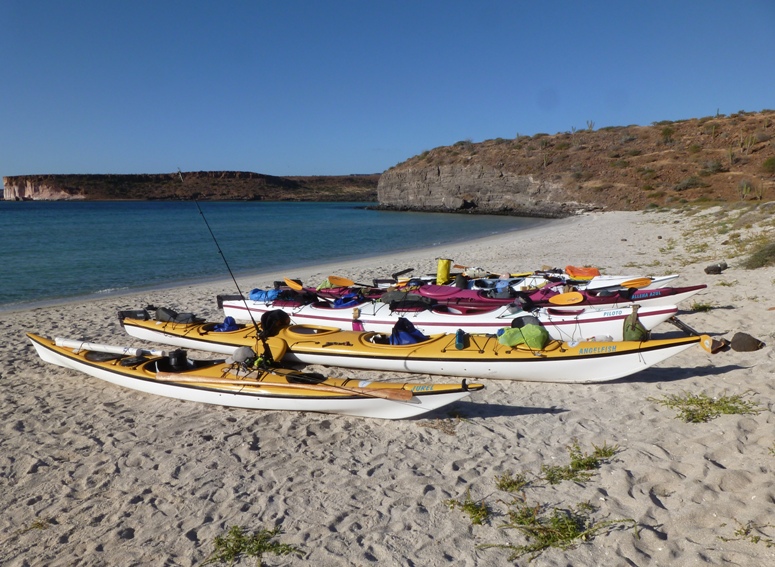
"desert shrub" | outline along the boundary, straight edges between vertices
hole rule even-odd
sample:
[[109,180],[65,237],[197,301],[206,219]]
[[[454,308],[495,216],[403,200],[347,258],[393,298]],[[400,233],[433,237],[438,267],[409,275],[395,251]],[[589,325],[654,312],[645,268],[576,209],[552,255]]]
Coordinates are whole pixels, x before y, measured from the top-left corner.
[[707,186],[700,178],[695,176],[692,176],[683,180],[673,187],[675,191],[680,191],[692,188],[699,188]]
[[453,146],[462,148],[469,149],[473,146],[473,144],[472,140],[468,139],[464,140],[462,140],[455,143]]
[[643,178],[647,180],[656,178],[658,173],[652,168],[644,167],[640,167],[637,171]]
[[775,265],[775,242],[772,242],[761,247],[750,255],[743,264],[743,267],[747,269],[754,269],[762,267]]
[[764,172],[771,175],[775,174],[775,157],[769,157],[762,163],[762,168]]
[[707,176],[726,171],[723,165],[719,160],[712,160],[704,163],[699,173],[702,176]]

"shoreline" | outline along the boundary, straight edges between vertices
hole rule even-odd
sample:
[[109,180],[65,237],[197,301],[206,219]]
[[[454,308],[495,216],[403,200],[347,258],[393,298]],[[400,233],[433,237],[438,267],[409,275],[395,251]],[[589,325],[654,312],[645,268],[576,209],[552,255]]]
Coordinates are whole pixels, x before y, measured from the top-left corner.
[[[528,503],[566,509],[590,503],[594,522],[629,518],[639,526],[639,538],[629,529],[612,529],[571,549],[549,549],[532,561],[531,566],[720,564],[763,565],[775,562],[775,548],[735,535],[741,525],[759,526],[751,533],[774,539],[775,465],[775,386],[773,267],[747,271],[738,266],[742,258],[720,242],[710,211],[591,213],[473,241],[288,270],[236,277],[242,291],[271,287],[273,280],[294,277],[314,286],[332,273],[363,282],[410,267],[414,274],[436,273],[436,257],[497,272],[592,264],[607,274],[658,275],[681,274],[674,286],[708,284],[695,300],[709,309],[680,305],[680,320],[718,339],[742,330],[767,343],[761,351],[708,353],[698,346],[628,378],[602,384],[549,384],[484,380],[485,390],[436,413],[401,421],[383,421],[310,413],[249,411],[156,397],[128,390],[40,361],[23,333],[86,339],[111,344],[144,346],[123,332],[115,312],[155,304],[222,321],[214,296],[234,290],[230,279],[0,313],[6,331],[0,349],[4,365],[0,467],[0,563],[7,566],[93,564],[200,565],[213,550],[214,539],[236,524],[250,530],[283,528],[279,541],[299,547],[305,556],[265,557],[269,564],[470,566],[508,563],[509,550],[479,548],[479,544],[524,545],[518,531],[500,529],[514,495],[497,489],[497,478],[522,473],[535,480],[545,466],[567,464],[574,443],[586,453],[604,445],[617,450],[586,482],[535,483],[523,490]],[[706,423],[686,423],[654,400],[685,394],[744,395],[759,407],[759,413],[723,415]],[[490,504],[495,516],[480,526],[448,502],[467,499]],[[370,380],[429,381],[430,376],[373,371]],[[364,372],[311,366],[311,370],[359,380]],[[676,328],[664,323],[654,328],[655,337],[682,336]],[[706,275],[703,268],[721,260],[730,265],[721,275]]]
[[[147,286],[97,291],[80,295],[6,304],[0,304],[0,314],[13,313],[35,309],[125,296],[192,286],[219,285],[229,282],[234,293],[233,283],[229,275],[231,269],[222,263],[224,259],[220,258],[223,275],[217,275],[166,282]],[[517,232],[533,230],[533,225],[526,228],[518,227],[475,238],[461,237],[442,244],[433,244],[422,246],[400,248],[392,252],[386,252],[376,256],[367,252],[343,257],[339,259],[321,263],[312,260],[296,264],[281,273],[296,270],[307,270],[328,264],[351,263],[383,258],[389,258],[417,252],[421,253],[434,250],[441,246],[456,246],[464,243],[495,238]],[[250,278],[261,278],[268,273],[280,274],[281,272],[272,268],[267,272],[253,270],[243,270],[235,274],[237,280],[246,280]],[[535,225],[539,227],[566,219],[544,219]]]

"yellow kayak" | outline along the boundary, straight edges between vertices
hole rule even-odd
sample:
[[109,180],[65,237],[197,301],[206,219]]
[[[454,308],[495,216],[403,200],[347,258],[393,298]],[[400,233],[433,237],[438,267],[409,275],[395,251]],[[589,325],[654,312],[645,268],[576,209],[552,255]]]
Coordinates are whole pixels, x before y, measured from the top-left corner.
[[[639,341],[550,341],[541,349],[500,344],[495,334],[462,334],[459,341],[455,333],[431,335],[424,341],[406,345],[388,345],[388,335],[382,333],[350,331],[315,325],[290,325],[276,330],[268,340],[272,350],[285,348],[284,360],[304,363],[372,370],[410,372],[475,378],[568,383],[587,383],[608,381],[624,377],[654,365],[698,343],[708,350],[711,342],[707,335],[670,339]],[[178,323],[122,317],[122,324],[129,335],[153,342],[228,354],[240,346],[249,346],[258,352],[264,351],[256,328],[250,325],[240,325],[233,331],[216,331],[217,323]]]
[[148,393],[189,401],[251,409],[308,411],[387,419],[399,419],[417,416],[452,403],[484,388],[483,384],[453,383],[442,384],[399,382],[377,382],[329,377],[280,368],[255,368],[245,360],[191,360],[180,350],[169,352],[97,344],[65,339],[50,339],[28,332],[28,337],[43,361],[81,372],[117,385]]

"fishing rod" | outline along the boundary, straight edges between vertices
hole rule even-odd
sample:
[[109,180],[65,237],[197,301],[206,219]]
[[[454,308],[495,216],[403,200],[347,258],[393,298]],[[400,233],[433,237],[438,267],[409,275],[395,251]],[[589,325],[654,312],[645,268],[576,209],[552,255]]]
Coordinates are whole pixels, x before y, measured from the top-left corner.
[[[211,236],[235,286],[245,305],[246,310],[257,333],[257,337],[261,342],[264,348],[263,358],[269,365],[274,361],[270,348],[266,340],[265,332],[260,328],[247,304],[247,302],[224,254],[205,215],[201,208],[197,199],[193,200]],[[181,182],[183,182],[182,172],[178,168],[178,174],[180,178]]]

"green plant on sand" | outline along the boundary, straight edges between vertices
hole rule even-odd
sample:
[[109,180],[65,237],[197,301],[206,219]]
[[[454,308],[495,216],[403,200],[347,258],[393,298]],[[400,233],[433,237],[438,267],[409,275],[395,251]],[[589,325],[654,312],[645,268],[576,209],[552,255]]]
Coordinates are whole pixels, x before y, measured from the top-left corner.
[[[510,550],[509,562],[529,554],[529,562],[549,548],[569,549],[591,540],[596,536],[629,526],[633,528],[635,536],[639,538],[637,522],[633,519],[622,519],[595,521],[592,516],[598,510],[588,502],[565,508],[539,503],[529,505],[523,491],[521,495],[506,503],[508,521],[499,528],[506,530],[517,530],[527,539],[525,544],[481,544],[476,546],[481,549],[496,548]],[[563,467],[541,467],[550,485],[567,479],[578,482],[591,478],[590,472],[619,451],[619,446],[608,446],[606,442],[600,447],[595,446],[591,455],[581,451],[578,441],[574,439],[568,448],[571,459],[570,465]],[[475,502],[471,499],[470,488],[464,501],[448,500],[447,504],[452,509],[459,507],[470,514],[473,524],[480,524],[490,517],[491,511],[485,502]],[[525,473],[505,473],[495,478],[498,489],[511,493],[521,491],[530,485]]]
[[724,395],[712,398],[705,394],[692,394],[684,391],[683,395],[668,395],[660,399],[649,397],[648,400],[678,411],[677,417],[688,423],[697,423],[708,422],[723,414],[757,415],[762,410],[754,403],[743,398],[751,392],[729,396]]
[[691,306],[691,309],[696,312],[707,312],[713,309],[713,304],[711,303],[694,301]]
[[764,534],[763,529],[766,528],[775,528],[775,525],[769,524],[754,524],[753,522],[749,522],[744,525],[739,523],[739,528],[734,532],[735,538],[729,538],[718,536],[722,541],[749,541],[755,544],[760,543],[764,543],[767,548],[775,547],[775,539]]
[[747,269],[755,269],[767,266],[775,265],[775,242],[772,242],[761,247],[748,257],[742,266]]
[[608,520],[595,523],[589,515],[595,508],[587,503],[565,509],[554,507],[550,513],[544,505],[529,505],[524,499],[520,502],[515,500],[514,507],[508,512],[509,522],[501,526],[502,529],[517,529],[525,536],[527,543],[521,545],[507,544],[481,544],[479,548],[498,548],[510,550],[509,562],[529,554],[528,561],[532,561],[545,550],[551,547],[563,549],[570,549],[581,543],[592,540],[596,535],[610,532],[625,526],[632,526],[638,538],[637,523],[634,519],[624,519]]
[[279,526],[271,530],[263,529],[257,531],[250,535],[246,534],[243,528],[239,526],[232,526],[225,535],[220,535],[215,538],[214,545],[215,549],[202,565],[217,563],[225,563],[231,566],[243,556],[256,558],[257,567],[263,566],[263,554],[285,555],[294,554],[303,555],[302,551],[294,546],[273,541],[275,537],[283,533]]
[[565,480],[571,480],[582,483],[590,479],[592,475],[591,471],[599,468],[601,464],[611,458],[620,449],[617,445],[609,446],[605,442],[601,448],[593,444],[594,450],[591,454],[582,453],[578,442],[574,440],[571,446],[568,447],[571,461],[569,465],[565,466],[554,466],[542,465],[541,469],[545,480],[551,484],[557,484]]
[[508,473],[503,473],[505,474],[496,477],[496,487],[500,490],[507,492],[517,492],[523,490],[529,483],[524,473],[518,473],[514,474]]
[[471,519],[472,524],[481,525],[490,518],[491,511],[488,505],[483,501],[477,502],[472,499],[469,488],[466,494],[466,498],[462,501],[451,499],[447,500],[446,503],[450,509],[460,508],[464,512],[468,514]]

